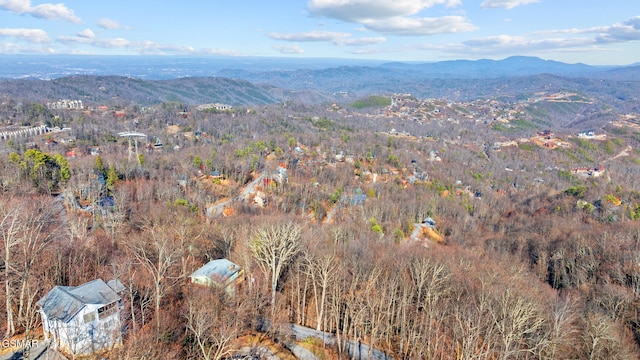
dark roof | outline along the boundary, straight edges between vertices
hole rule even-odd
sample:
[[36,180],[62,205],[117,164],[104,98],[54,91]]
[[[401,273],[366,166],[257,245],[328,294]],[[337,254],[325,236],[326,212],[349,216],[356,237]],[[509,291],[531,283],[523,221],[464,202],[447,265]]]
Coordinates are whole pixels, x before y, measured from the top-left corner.
[[73,318],[85,305],[90,304],[105,305],[120,300],[118,294],[101,279],[97,279],[75,287],[69,286],[56,286],[37,302],[47,317],[67,322]]
[[125,287],[122,283],[122,282],[117,279],[112,279],[114,280],[109,280],[107,283],[107,285],[117,293],[119,293],[127,289]]
[[102,207],[114,207],[115,205],[115,199],[112,197],[114,196],[106,196],[99,199],[99,205]]

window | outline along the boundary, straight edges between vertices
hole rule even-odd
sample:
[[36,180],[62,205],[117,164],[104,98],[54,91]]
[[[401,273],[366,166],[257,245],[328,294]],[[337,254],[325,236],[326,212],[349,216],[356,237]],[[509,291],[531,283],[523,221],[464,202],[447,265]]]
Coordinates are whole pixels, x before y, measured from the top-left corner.
[[84,314],[83,319],[84,317],[84,323],[89,323],[95,320],[95,313],[93,310],[92,312]]
[[103,319],[114,314],[118,312],[118,306],[117,301],[113,303],[109,304],[102,307],[98,309],[98,317],[99,319]]

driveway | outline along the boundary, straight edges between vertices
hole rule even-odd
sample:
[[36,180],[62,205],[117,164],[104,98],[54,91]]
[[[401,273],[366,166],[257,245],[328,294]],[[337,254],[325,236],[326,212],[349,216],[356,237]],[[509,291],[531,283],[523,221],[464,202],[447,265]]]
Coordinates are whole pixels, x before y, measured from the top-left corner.
[[[363,360],[367,359],[380,360],[387,360],[391,359],[388,355],[381,351],[374,348],[371,351],[371,355],[369,358],[369,346],[360,342],[349,341],[346,341],[347,352],[355,359]],[[316,330],[311,328],[290,324],[290,328],[294,337],[298,340],[302,341],[311,337],[318,338],[328,345],[332,345],[336,344],[336,338],[333,334]]]

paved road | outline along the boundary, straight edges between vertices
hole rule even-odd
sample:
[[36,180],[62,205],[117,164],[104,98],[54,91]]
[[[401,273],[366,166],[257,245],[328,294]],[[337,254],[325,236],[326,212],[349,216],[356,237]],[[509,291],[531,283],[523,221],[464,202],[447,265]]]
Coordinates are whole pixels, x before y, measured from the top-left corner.
[[[360,342],[356,343],[352,341],[347,341],[346,344],[347,351],[353,358],[361,360],[369,359],[378,360],[390,360],[389,356],[383,352],[374,348],[371,351],[371,355],[369,358],[369,346]],[[318,331],[314,329],[297,325],[290,324],[291,331],[297,340],[304,340],[310,337],[318,338],[328,345],[332,345],[336,344],[336,337],[332,334],[326,332]]]
[[261,359],[272,360],[280,360],[280,358],[275,354],[266,346],[256,346],[254,347],[243,347],[238,350],[235,355],[237,356],[241,356],[240,360],[244,357],[247,359],[254,359],[254,355]]
[[293,354],[295,356],[300,360],[318,360],[318,358],[309,350],[297,344],[293,343],[287,343],[286,345]]
[[206,209],[206,213],[208,217],[217,217],[222,215],[225,208],[234,201],[248,201],[250,194],[254,192],[254,188],[263,180],[264,176],[261,175],[254,180],[245,187],[241,194],[231,199],[217,204],[210,207]]
[[254,192],[254,188],[263,180],[264,176],[260,175],[250,183],[249,183],[239,196],[237,198],[238,200],[242,200],[247,201],[249,198],[250,194]]
[[325,224],[331,224],[333,220],[333,218],[335,214],[338,210],[340,206],[336,204],[329,212],[326,216],[325,220],[324,221]]
[[[257,355],[260,359],[273,360],[278,360],[281,358],[266,346],[256,345],[258,346],[248,347],[248,346],[240,348],[236,353],[235,356],[239,356],[244,357],[247,359],[254,359]],[[305,348],[297,344],[293,343],[283,343],[291,352],[297,358],[301,360],[319,360],[312,352]]]
[[49,348],[50,341],[40,340],[36,346],[30,349],[30,353],[28,357],[23,356],[23,350],[18,350],[12,353],[5,354],[0,356],[0,360],[20,360],[24,359],[39,360],[44,360],[48,359],[53,360],[67,359],[55,351]]

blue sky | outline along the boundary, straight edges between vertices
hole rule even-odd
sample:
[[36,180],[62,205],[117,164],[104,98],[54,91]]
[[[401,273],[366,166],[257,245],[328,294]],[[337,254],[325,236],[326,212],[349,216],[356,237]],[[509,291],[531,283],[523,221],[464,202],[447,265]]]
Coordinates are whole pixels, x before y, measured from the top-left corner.
[[68,0],[63,3],[32,0],[0,0],[0,54],[172,55],[203,56],[207,55],[374,59],[400,61],[437,61],[453,59],[500,59],[515,55],[526,55],[572,63],[623,65],[640,62],[640,0],[488,0],[245,0],[241,1],[193,0],[172,1],[120,0]]

